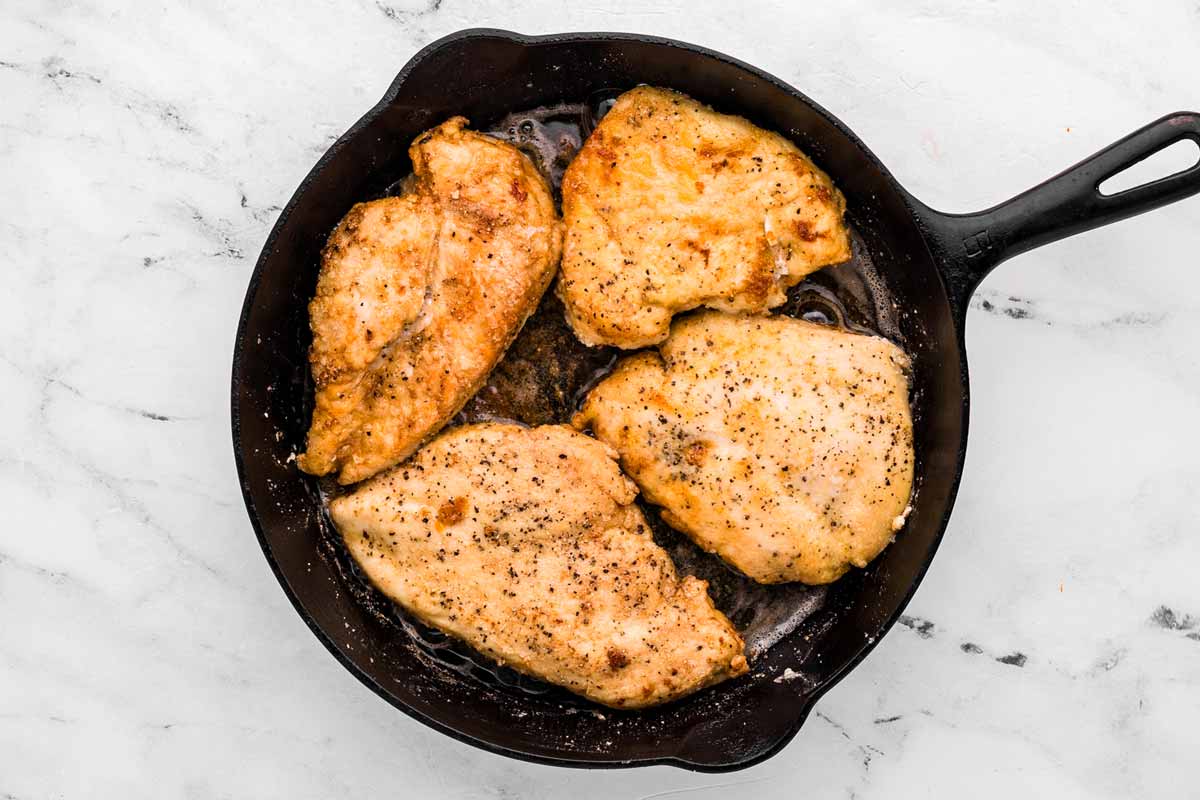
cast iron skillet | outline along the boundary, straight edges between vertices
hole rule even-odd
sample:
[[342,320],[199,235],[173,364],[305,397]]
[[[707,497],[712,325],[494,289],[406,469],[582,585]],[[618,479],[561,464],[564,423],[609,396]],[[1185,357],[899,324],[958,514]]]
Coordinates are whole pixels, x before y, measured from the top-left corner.
[[[997,263],[1027,250],[1200,192],[1200,166],[1109,197],[1098,193],[1099,182],[1184,137],[1200,142],[1200,115],[1180,112],[1160,119],[1025,194],[977,214],[949,215],[934,211],[908,194],[859,139],[839,121],[786,83],[735,59],[690,44],[630,34],[571,34],[531,37],[493,30],[467,30],[448,36],[422,50],[401,71],[381,101],[334,144],[296,190],[265,244],[248,289],[237,335],[232,378],[232,425],[235,456],[249,515],[276,576],[301,616],[344,666],[391,704],[437,730],[491,751],[534,761],[585,767],[664,764],[714,772],[742,768],[773,755],[796,733],[818,698],[861,660],[898,617],[921,580],[947,524],[964,461],[969,393],[962,331],[970,293]],[[898,308],[898,336],[913,356],[918,483],[908,527],[871,566],[834,584],[818,610],[757,660],[750,674],[665,707],[636,713],[607,711],[498,671],[485,674],[460,654],[437,655],[444,643],[361,602],[344,562],[328,552],[325,524],[315,482],[297,470],[290,454],[302,448],[307,422],[307,302],[315,286],[319,251],[327,234],[354,202],[378,195],[409,170],[406,147],[418,133],[458,113],[482,127],[516,110],[580,100],[600,89],[628,88],[641,83],[671,87],[792,138],[832,177],[848,198],[849,220],[862,237],[855,249],[871,254]],[[786,667],[799,677],[776,681]]]

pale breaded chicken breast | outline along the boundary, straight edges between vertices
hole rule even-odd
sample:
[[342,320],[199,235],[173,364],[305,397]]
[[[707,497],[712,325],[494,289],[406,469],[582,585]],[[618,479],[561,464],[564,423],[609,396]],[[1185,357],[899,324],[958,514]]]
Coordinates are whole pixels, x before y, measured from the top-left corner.
[[655,344],[666,338],[673,313],[701,306],[733,312],[761,313],[785,302],[785,291],[817,268],[849,260],[852,248],[843,218],[845,200],[826,175],[789,140],[738,117],[720,114],[684,95],[660,88],[638,87],[620,96],[567,169],[562,186],[564,222],[567,230],[558,292],[565,303],[567,317],[578,337],[587,344],[636,348]]
[[409,192],[354,206],[331,235],[325,249],[316,294],[309,307],[313,341],[309,356],[317,392],[306,452],[297,459],[301,469],[318,476],[337,471],[341,484],[359,481],[404,459],[451,418],[480,386],[534,309],[553,276],[561,253],[561,229],[548,185],[529,160],[511,145],[465,129],[467,121],[459,116],[419,136],[409,150],[414,170]]
[[832,582],[853,566],[862,567],[882,551],[905,520],[913,482],[914,456],[905,353],[890,341],[784,317],[753,317],[704,312],[677,321],[659,351],[629,356],[591,392],[574,422],[617,450],[624,470],[635,480],[648,500],[663,507],[662,519],[751,578],[762,583],[800,581],[811,585]]
[[635,501],[636,486],[620,473],[611,448],[566,426],[523,427],[513,424],[485,423],[451,429],[427,444],[414,457],[330,503],[330,513],[352,556],[381,591],[424,622],[462,640],[497,661],[615,708],[639,708],[666,702],[747,670],[742,640],[729,621],[712,605],[703,580],[678,576],[668,555],[655,542]]

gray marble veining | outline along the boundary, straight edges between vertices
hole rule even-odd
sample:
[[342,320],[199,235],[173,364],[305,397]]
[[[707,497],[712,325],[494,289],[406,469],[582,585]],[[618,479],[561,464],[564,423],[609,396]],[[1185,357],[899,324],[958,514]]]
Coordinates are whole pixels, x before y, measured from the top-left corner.
[[631,30],[688,39],[746,59],[798,85],[852,126],[907,186],[935,207],[972,211],[1019,192],[1160,114],[1200,104],[1200,6],[1190,0],[1143,4],[851,0],[840,4],[422,0],[237,4],[26,0],[0,10],[0,241],[6,290],[0,293],[0,497],[10,514],[0,536],[0,798],[93,797],[395,796],[453,798],[720,798],[739,791],[761,797],[1181,797],[1190,790],[1200,714],[1200,499],[1200,335],[1200,199],[1031,253],[999,268],[973,301],[967,327],[973,379],[972,444],[955,517],[935,564],[904,619],[863,665],[826,697],[796,740],[776,758],[744,773],[703,777],[665,768],[593,774],[528,765],[481,753],[422,727],[380,701],[332,660],[292,611],[263,560],[241,505],[229,445],[227,390],[233,331],[252,263],[281,206],[321,152],[378,97],[407,58],[430,40],[460,27],[495,26],[524,31]]

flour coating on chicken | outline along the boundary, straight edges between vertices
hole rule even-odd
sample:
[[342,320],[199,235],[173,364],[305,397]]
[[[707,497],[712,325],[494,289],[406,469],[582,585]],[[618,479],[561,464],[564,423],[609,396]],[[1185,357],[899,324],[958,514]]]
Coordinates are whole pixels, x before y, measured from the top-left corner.
[[726,617],[713,606],[703,580],[678,576],[668,554],[655,543],[635,501],[636,486],[620,472],[610,447],[562,425],[527,428],[512,424],[484,423],[447,430],[400,465],[332,501],[329,511],[350,552],[374,584],[385,594],[425,622],[463,640],[500,663],[616,708],[638,708],[664,703],[747,670],[742,640]]
[[904,523],[913,483],[914,457],[906,354],[890,341],[784,317],[754,317],[705,312],[677,321],[659,351],[631,355],[592,390],[575,422],[618,451],[623,470],[637,482],[647,500],[663,507],[662,519],[757,582],[833,582],[851,567],[863,567],[883,550]]
[[458,116],[416,138],[409,151],[414,170],[408,193],[356,205],[333,231],[324,250],[316,294],[309,307],[313,339],[310,358],[316,389],[314,410],[305,453],[297,459],[301,469],[320,476],[335,471],[341,484],[361,480],[404,459],[451,418],[481,385],[536,306],[555,273],[561,250],[561,230],[548,185],[529,160],[513,146],[466,129],[466,120]]
[[819,267],[847,261],[851,254],[844,199],[826,175],[788,139],[738,117],[721,114],[675,91],[641,86],[620,96],[566,171],[562,189],[566,237],[558,290],[575,333],[583,342],[637,349],[664,340],[674,313],[701,306],[733,312],[762,313],[785,302],[785,291]]

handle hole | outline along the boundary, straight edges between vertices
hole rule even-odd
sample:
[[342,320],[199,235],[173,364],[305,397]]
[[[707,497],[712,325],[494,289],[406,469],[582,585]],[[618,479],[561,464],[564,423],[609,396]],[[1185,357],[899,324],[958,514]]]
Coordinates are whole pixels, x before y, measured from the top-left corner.
[[1183,139],[1155,152],[1142,160],[1107,178],[1097,188],[1102,196],[1113,196],[1146,184],[1182,173],[1200,164],[1200,144],[1190,138]]

